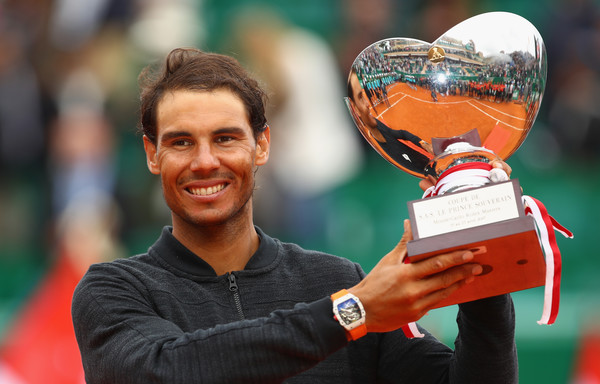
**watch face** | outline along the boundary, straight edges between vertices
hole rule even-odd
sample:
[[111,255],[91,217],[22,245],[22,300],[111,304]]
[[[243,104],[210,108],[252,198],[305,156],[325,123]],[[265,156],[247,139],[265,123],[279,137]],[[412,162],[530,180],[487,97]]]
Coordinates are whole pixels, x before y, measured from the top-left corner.
[[338,305],[338,313],[341,320],[347,325],[357,321],[361,319],[362,315],[361,316],[361,311],[358,305],[354,299],[348,299]]

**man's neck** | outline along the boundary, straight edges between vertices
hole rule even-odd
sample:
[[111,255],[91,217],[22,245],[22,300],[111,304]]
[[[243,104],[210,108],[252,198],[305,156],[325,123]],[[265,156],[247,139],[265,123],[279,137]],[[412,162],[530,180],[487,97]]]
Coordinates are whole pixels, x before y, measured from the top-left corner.
[[177,225],[174,221],[173,236],[191,251],[210,265],[215,271],[218,276],[232,271],[243,270],[249,260],[259,247],[259,237],[251,221],[243,225],[231,225],[231,223],[221,225],[201,227],[191,227],[188,225]]

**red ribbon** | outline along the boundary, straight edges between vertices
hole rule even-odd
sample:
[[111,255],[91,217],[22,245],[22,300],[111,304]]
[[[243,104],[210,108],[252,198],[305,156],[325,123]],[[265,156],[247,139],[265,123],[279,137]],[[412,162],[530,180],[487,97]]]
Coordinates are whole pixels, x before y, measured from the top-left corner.
[[558,315],[560,302],[560,290],[562,263],[561,254],[556,241],[556,237],[554,233],[555,229],[564,235],[565,237],[572,238],[573,234],[549,215],[544,205],[538,200],[529,196],[523,196],[525,208],[525,213],[533,217],[535,221],[541,248],[543,250],[546,262],[546,274],[544,304],[542,316],[538,323],[550,325],[554,323]]

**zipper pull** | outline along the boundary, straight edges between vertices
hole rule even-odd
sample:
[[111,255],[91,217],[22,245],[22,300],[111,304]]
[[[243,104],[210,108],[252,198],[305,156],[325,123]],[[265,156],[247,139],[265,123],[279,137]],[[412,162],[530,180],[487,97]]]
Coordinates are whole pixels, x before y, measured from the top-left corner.
[[235,276],[233,273],[230,273],[228,278],[229,280],[229,290],[233,292],[237,292],[238,288],[238,287]]
[[233,273],[229,273],[228,277],[229,283],[229,289],[232,293],[235,304],[236,309],[239,316],[240,320],[244,320],[246,318],[245,317],[241,303],[240,297],[238,291],[238,287],[235,275]]

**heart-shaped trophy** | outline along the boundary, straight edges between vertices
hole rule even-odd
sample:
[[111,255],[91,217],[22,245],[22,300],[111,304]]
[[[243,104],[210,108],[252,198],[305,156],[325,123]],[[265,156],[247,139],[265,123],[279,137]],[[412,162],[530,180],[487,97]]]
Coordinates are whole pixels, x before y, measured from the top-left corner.
[[443,306],[544,285],[549,278],[556,278],[556,263],[548,255],[536,230],[536,219],[527,213],[531,209],[516,180],[509,180],[503,171],[491,168],[490,161],[508,159],[523,143],[537,116],[545,87],[547,69],[545,48],[541,35],[531,23],[517,15],[505,12],[492,12],[475,16],[455,26],[432,43],[409,38],[392,38],[379,41],[364,49],[354,61],[349,75],[347,104],[356,125],[364,137],[379,154],[396,167],[412,175],[423,178],[431,175],[438,181],[422,198],[408,203],[414,239],[408,243],[408,260],[413,262],[432,255],[459,249],[472,249],[476,256],[475,261],[483,265],[485,271],[474,282],[457,291],[438,306]]

